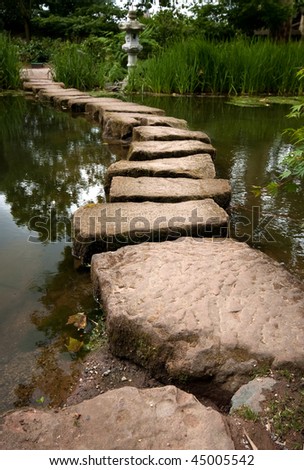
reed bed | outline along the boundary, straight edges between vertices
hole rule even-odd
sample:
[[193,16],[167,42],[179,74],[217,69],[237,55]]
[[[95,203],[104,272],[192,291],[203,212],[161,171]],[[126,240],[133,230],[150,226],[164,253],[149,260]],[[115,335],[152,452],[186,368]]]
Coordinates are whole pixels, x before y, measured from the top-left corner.
[[224,42],[212,42],[200,39],[192,39],[181,43],[175,44],[157,56],[139,64],[130,83],[134,91],[142,90],[158,93],[177,93],[181,94],[202,93],[237,95],[241,94],[256,95],[268,94],[285,95],[297,95],[302,94],[302,86],[296,78],[296,73],[304,64],[304,49],[303,44],[294,42],[280,44],[265,40],[248,41],[243,39]]
[[21,64],[19,60],[18,49],[12,42],[9,36],[0,32],[0,90],[18,89],[20,86],[20,76]]
[[102,88],[104,85],[104,65],[102,61],[97,61],[92,54],[82,48],[79,44],[73,43],[65,43],[53,54],[52,61],[54,72],[54,76],[55,80],[64,82],[67,87],[74,87],[80,90],[90,90],[96,88]]

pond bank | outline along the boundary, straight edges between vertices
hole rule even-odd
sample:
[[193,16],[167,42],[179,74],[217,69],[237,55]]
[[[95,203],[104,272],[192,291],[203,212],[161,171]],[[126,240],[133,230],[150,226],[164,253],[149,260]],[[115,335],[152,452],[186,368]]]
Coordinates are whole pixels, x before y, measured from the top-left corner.
[[[123,279],[130,283],[130,286],[127,286],[127,292],[129,288],[133,289],[132,284],[134,287],[134,281],[138,282],[141,284],[139,285],[144,285],[144,281],[140,281],[140,279],[137,279],[136,272],[135,273],[135,279],[130,278],[130,274],[128,264],[124,264],[126,263],[128,259],[129,253],[133,253],[134,254],[130,257],[135,256],[134,255],[139,257],[139,260],[142,253],[144,257],[148,256],[141,250],[146,246],[148,250],[152,250],[153,252],[154,248],[154,244],[149,244],[147,245],[141,245],[143,246],[134,247],[135,251],[131,252],[129,248],[123,249],[125,250],[124,254],[127,256],[122,256],[121,260],[118,263],[116,267],[115,266],[115,262],[114,264],[111,276],[113,276],[113,281],[110,282],[114,282],[113,287],[114,291],[118,290],[117,289],[117,285],[120,289],[122,288],[121,283],[118,279],[120,279],[121,275],[119,271],[121,269],[122,269],[124,265],[126,270],[127,275],[123,275],[122,278]],[[147,343],[146,345],[142,344],[137,345],[141,347],[140,348],[136,350],[136,348],[130,351],[131,353],[136,355],[137,354],[142,353],[138,356],[137,360],[139,360],[141,357],[143,361],[144,360],[145,365],[150,365],[146,362],[150,360],[150,359],[155,360],[154,356],[154,352],[151,356],[149,353],[147,357],[147,352],[149,351],[148,342],[153,339],[153,323],[157,320],[155,319],[151,319],[152,323],[151,324],[152,328],[151,333],[152,335],[150,339],[147,337],[146,339]],[[104,297],[103,298],[103,303],[106,308],[108,314],[109,320],[112,324],[115,327],[119,325],[120,324],[114,320],[113,314],[115,311],[115,304],[113,304],[111,308],[110,302],[110,298],[108,294],[101,291],[100,289],[99,294]],[[192,329],[192,333],[188,334],[183,334],[179,335],[181,340],[184,342],[185,346],[187,346],[187,344],[195,346],[195,341],[196,343],[195,335],[198,333]],[[152,261],[158,260],[158,258],[162,261],[160,265],[161,271],[156,271],[155,277],[152,278],[154,279],[162,279],[162,276],[165,272],[162,267],[167,266],[167,261],[165,264],[164,261],[165,257],[157,255],[156,257],[152,255]],[[97,285],[96,283],[99,282],[99,276],[100,278],[100,285],[103,286],[104,284],[104,275],[108,272],[108,268],[106,271],[99,270],[99,272],[97,278],[95,285]],[[167,315],[168,307],[169,307],[168,302],[167,300],[161,302],[161,306],[158,310],[162,311],[165,315]],[[230,310],[233,315],[234,318],[238,316],[240,311],[241,313],[243,309],[241,305],[237,306],[240,308],[236,309],[236,305],[234,305],[232,310]],[[189,305],[189,302],[187,302],[188,297],[186,296],[190,296],[189,298],[194,296],[195,298],[195,292],[192,293],[192,289],[190,286],[190,291],[187,287],[187,295],[183,295],[182,297],[185,298],[186,304]],[[113,334],[112,337],[112,347],[116,347],[118,352],[120,348],[121,347],[115,346],[115,342],[120,334],[119,332],[117,336],[117,334]],[[238,351],[239,357],[235,357],[234,359],[237,363],[240,359],[241,363],[242,363],[244,352]],[[150,291],[149,290],[148,298],[154,298],[153,292],[154,290],[153,288],[155,281],[151,281],[152,285],[153,286],[149,286],[152,288],[152,295]],[[170,282],[169,280],[169,284],[165,284],[163,288],[166,293],[170,293]],[[194,273],[197,271],[202,273],[206,269],[205,265],[201,267],[203,268],[197,269],[193,269]],[[133,306],[133,302],[131,298],[130,299],[127,293],[126,302],[130,301]],[[174,255],[176,256],[169,257],[170,261],[172,258],[173,264],[178,252]],[[175,293],[176,291],[178,295],[178,299],[180,299],[179,292],[179,288],[173,290]],[[171,245],[171,243],[178,244],[176,245],[177,247],[179,242],[168,242],[166,243],[170,243],[170,247],[176,246],[175,245]],[[158,244],[155,248],[157,249],[159,248],[163,248],[163,244],[159,245]],[[217,286],[211,282],[211,287],[214,290]],[[227,276],[228,272],[224,271],[222,273],[226,278]],[[227,296],[228,301],[234,299],[235,296],[232,296],[232,298],[228,296],[228,298]],[[108,256],[108,255],[103,256],[102,254],[103,258],[102,258],[105,262]],[[188,262],[191,258],[192,260],[193,255],[191,255],[188,261],[187,255],[186,257],[186,262]],[[148,275],[143,278],[149,280],[150,274],[146,274]],[[174,314],[179,312],[177,311],[176,313],[175,307],[171,313]],[[170,305],[179,305],[175,303],[177,302],[170,302]],[[141,274],[145,271],[138,271],[137,274],[143,275]],[[174,270],[169,269],[168,271],[172,273],[173,276]],[[117,256],[120,256],[121,251],[117,251]],[[140,288],[139,288],[134,292],[138,293],[140,292]],[[264,291],[265,299],[267,296],[267,288],[265,293]],[[202,296],[202,292],[197,299],[198,301]],[[208,274],[208,269],[205,274],[205,276],[209,277]],[[123,296],[125,295],[122,289],[121,294]],[[260,339],[259,335],[256,335],[258,340],[260,340]],[[131,265],[131,271],[134,271],[134,269]],[[157,292],[161,292],[162,291],[157,288]],[[247,373],[247,371],[243,369],[243,373]],[[261,291],[259,288],[256,292],[257,293]],[[201,306],[199,309],[205,308],[206,307]],[[226,440],[226,444],[228,449],[229,447]],[[181,281],[180,285],[184,285],[183,281],[182,283]],[[212,377],[212,373],[209,372],[210,376],[211,377]],[[193,310],[198,311],[197,307]],[[151,345],[152,349],[156,346]],[[128,307],[127,310],[130,311],[130,307]],[[189,307],[187,307],[187,311],[189,312]],[[114,309],[113,313],[111,310],[113,307]],[[161,348],[161,343],[157,342],[160,346]],[[163,355],[161,353],[160,357],[161,359]],[[202,444],[201,442],[201,445],[203,445],[207,446],[207,444]],[[206,331],[210,330],[209,326]],[[186,379],[185,375],[182,379]],[[195,248],[194,250],[194,254],[196,252]],[[251,365],[254,367],[254,366],[253,362]],[[152,309],[155,309],[154,308],[152,304]],[[226,250],[222,250],[225,252],[226,254]],[[280,286],[278,285],[277,287],[273,286],[276,288]],[[136,307],[134,311],[135,313],[136,311]],[[173,362],[171,366],[174,366]],[[103,443],[99,443],[100,446]],[[190,267],[190,272],[192,271]],[[212,281],[212,275],[211,277],[211,281]],[[233,281],[231,285],[235,284],[233,283]],[[227,286],[229,287],[229,282]],[[164,288],[166,285],[168,287]],[[110,291],[110,293],[112,289],[111,287]],[[117,293],[115,297],[116,298],[117,297]],[[159,328],[159,324],[157,322],[158,326]],[[111,283],[108,285],[111,286]],[[213,294],[216,296],[216,293]],[[213,303],[211,302],[210,306]],[[144,310],[146,309],[143,306]],[[153,315],[153,312],[150,313]],[[125,345],[127,348],[128,349],[127,345]],[[217,245],[218,246],[216,242],[215,245]],[[228,267],[228,271],[230,271],[229,269]],[[141,301],[143,300],[141,297]],[[220,360],[220,364],[221,366],[221,362]],[[90,209],[91,211],[91,208],[87,208]],[[144,263],[143,268],[145,265]],[[151,272],[152,274],[152,271],[148,271]],[[204,282],[203,280],[202,285]],[[186,283],[185,288],[187,285]],[[250,364],[246,364],[249,365],[250,367]],[[218,244],[221,245],[221,243]],[[183,270],[180,271],[183,272]],[[258,298],[258,296],[255,297]],[[208,316],[210,316],[209,313]],[[197,329],[196,326],[195,329]],[[198,353],[201,354],[201,352]],[[136,306],[136,301],[135,304]],[[112,316],[112,321],[111,319]],[[151,363],[150,366],[151,368]],[[117,282],[118,281],[118,285]]]

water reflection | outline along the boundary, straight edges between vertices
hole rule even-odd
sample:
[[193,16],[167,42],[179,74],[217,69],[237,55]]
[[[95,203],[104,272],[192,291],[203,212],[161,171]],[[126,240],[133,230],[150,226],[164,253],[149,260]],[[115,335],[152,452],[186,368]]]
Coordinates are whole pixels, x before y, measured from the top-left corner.
[[[77,370],[77,364],[66,349],[67,338],[74,333],[66,324],[68,316],[81,311],[95,315],[100,315],[92,296],[89,273],[75,270],[69,241],[70,215],[76,207],[88,202],[95,202],[104,198],[103,183],[105,171],[113,158],[108,147],[102,143],[100,128],[84,119],[72,119],[69,115],[38,105],[34,100],[25,100],[21,97],[0,97],[0,264],[0,321],[1,331],[0,354],[0,410],[27,404],[59,404],[69,389]],[[37,220],[46,224],[39,227]]]

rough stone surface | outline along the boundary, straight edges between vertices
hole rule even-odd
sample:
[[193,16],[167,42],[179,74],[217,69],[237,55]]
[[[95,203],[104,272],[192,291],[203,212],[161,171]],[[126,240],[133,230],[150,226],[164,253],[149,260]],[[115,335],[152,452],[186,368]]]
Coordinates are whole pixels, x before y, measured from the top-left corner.
[[164,110],[152,107],[141,105],[136,104],[131,102],[125,102],[121,101],[118,103],[110,103],[110,102],[102,104],[88,104],[86,107],[86,112],[90,113],[94,118],[99,121],[102,126],[104,126],[104,115],[106,112],[125,113],[146,114],[159,115],[161,116],[165,114]]
[[133,129],[133,141],[151,141],[158,140],[162,141],[183,140],[198,140],[207,143],[211,143],[210,139],[206,133],[198,131],[184,130],[184,129],[165,127],[161,126],[157,127],[145,126],[140,126]]
[[112,179],[109,195],[109,202],[140,202],[144,201],[165,202],[177,202],[210,198],[222,207],[226,208],[229,204],[231,195],[231,188],[228,180],[220,179],[198,179],[182,178],[142,177],[134,178],[121,176],[117,176]]
[[142,390],[131,387],[126,387],[109,392],[65,409],[59,413],[30,408],[16,411],[2,416],[0,430],[2,450],[14,449],[47,450],[65,449],[84,450],[166,450],[170,449],[231,450],[234,446],[226,420],[216,411],[202,405],[193,396],[182,391],[173,386]]
[[133,142],[130,146],[128,157],[129,160],[150,160],[160,158],[174,158],[187,156],[197,154],[205,153],[209,154],[214,158],[215,154],[215,150],[213,146],[209,144],[195,140],[178,140],[168,142],[162,141]]
[[42,89],[53,88],[59,89],[64,87],[64,83],[56,83],[51,80],[44,79],[46,80],[36,80],[23,82],[23,89],[27,91],[30,91],[37,92]]
[[[68,102],[69,102],[71,98],[70,94],[63,94],[61,95],[55,95],[53,98],[53,105],[57,107],[61,107],[65,110],[69,109],[68,108]],[[90,98],[89,95],[84,94],[86,93],[79,92],[78,95],[72,95],[76,100],[76,98],[83,99],[87,99],[89,102]]]
[[39,100],[43,101],[47,101],[53,103],[55,100],[60,98],[67,99],[67,101],[73,97],[79,97],[86,96],[85,93],[80,92],[79,90],[74,89],[70,88],[72,89],[53,89],[55,90],[42,89],[38,92],[38,96]]
[[77,210],[73,216],[73,230],[74,234],[73,245],[73,254],[85,264],[90,262],[92,254],[114,250],[122,246],[152,241],[172,240],[184,236],[225,236],[229,217],[227,213],[211,199],[207,199],[199,201],[191,201],[179,203],[155,203],[151,202],[135,203],[119,203],[87,205]]
[[159,159],[148,161],[127,161],[121,160],[112,164],[107,170],[105,185],[105,189],[108,193],[112,178],[116,176],[143,177],[141,176],[156,177],[166,177],[175,178],[180,177],[198,179],[211,179],[215,177],[215,166],[209,154],[198,154],[193,156],[168,159]]
[[232,405],[230,409],[230,414],[245,406],[246,407],[257,413],[262,411],[261,403],[265,401],[266,397],[264,392],[267,391],[272,390],[277,381],[270,377],[258,377],[244,385],[234,394],[231,401]]
[[71,111],[77,113],[83,113],[85,112],[85,108],[87,104],[102,104],[106,102],[113,103],[117,103],[121,102],[121,101],[115,98],[100,98],[90,97],[88,98],[74,98],[70,99],[67,103],[67,108]]
[[173,127],[183,129],[187,129],[187,122],[184,120],[166,116],[158,116],[149,114],[131,113],[104,112],[103,117],[103,139],[126,140],[130,140],[132,137],[133,128],[137,126],[162,126]]
[[304,368],[304,356],[303,339],[304,329],[303,314],[304,310],[303,287],[284,268],[262,253],[249,247],[245,244],[227,239],[206,239],[182,238],[175,241],[160,243],[146,243],[139,246],[124,247],[116,252],[93,256],[91,271],[95,295],[100,301],[106,314],[108,336],[112,351],[116,355],[129,358],[151,370],[156,376],[185,380],[204,379],[224,392],[233,393],[246,382],[257,366],[284,367],[289,366]]

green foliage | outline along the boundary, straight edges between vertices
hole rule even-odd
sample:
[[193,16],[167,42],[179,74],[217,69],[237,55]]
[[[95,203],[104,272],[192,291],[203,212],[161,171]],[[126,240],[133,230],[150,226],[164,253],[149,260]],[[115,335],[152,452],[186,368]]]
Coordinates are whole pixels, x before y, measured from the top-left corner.
[[236,414],[246,420],[256,422],[259,420],[259,415],[250,408],[249,406],[243,405],[243,406],[238,409],[237,408]]
[[294,12],[294,2],[287,0],[265,0],[262,2],[259,0],[222,0],[222,5],[226,10],[226,16],[228,24],[248,35],[252,36],[255,30],[263,28],[265,29],[269,29],[272,36],[277,38],[288,39],[290,31],[290,27],[285,30],[285,26],[292,17]]
[[[283,168],[276,181],[270,181],[265,187],[261,186],[253,186],[252,191],[257,198],[265,189],[271,195],[276,196],[280,190],[284,190],[286,192],[293,192],[297,190],[299,186],[304,180],[304,126],[300,126],[299,128],[290,128],[285,130],[285,134],[288,135],[294,147],[293,151],[286,155],[281,164],[282,168]],[[304,114],[304,99],[301,103],[293,105],[289,114],[288,115],[289,118],[301,118]],[[304,69],[302,69],[295,75],[299,82],[299,91],[302,91],[301,83],[304,79]]]
[[122,45],[124,42],[124,33],[120,33],[116,35],[108,34],[107,36],[101,37],[91,36],[81,43],[84,51],[93,56],[95,62],[103,62],[104,81],[112,83],[123,80],[126,75],[127,55],[122,49]]
[[103,87],[104,85],[104,64],[101,62],[96,62],[93,55],[89,54],[84,48],[79,45],[67,42],[60,47],[55,53],[52,60],[55,80],[64,82],[67,87],[74,87],[80,90],[84,90]]
[[173,45],[167,48],[159,55],[139,64],[133,82],[140,85],[140,89],[160,93],[205,93],[234,95],[241,94],[276,94],[281,95],[288,94],[297,95],[302,92],[302,87],[292,71],[296,71],[302,64],[304,60],[304,50],[301,43],[276,44],[268,40],[264,41],[260,40],[252,41],[241,39],[223,42],[218,42],[194,38]]
[[12,89],[16,89],[20,87],[20,71],[21,65],[19,59],[18,52],[17,48],[6,34],[0,33],[0,90]]

